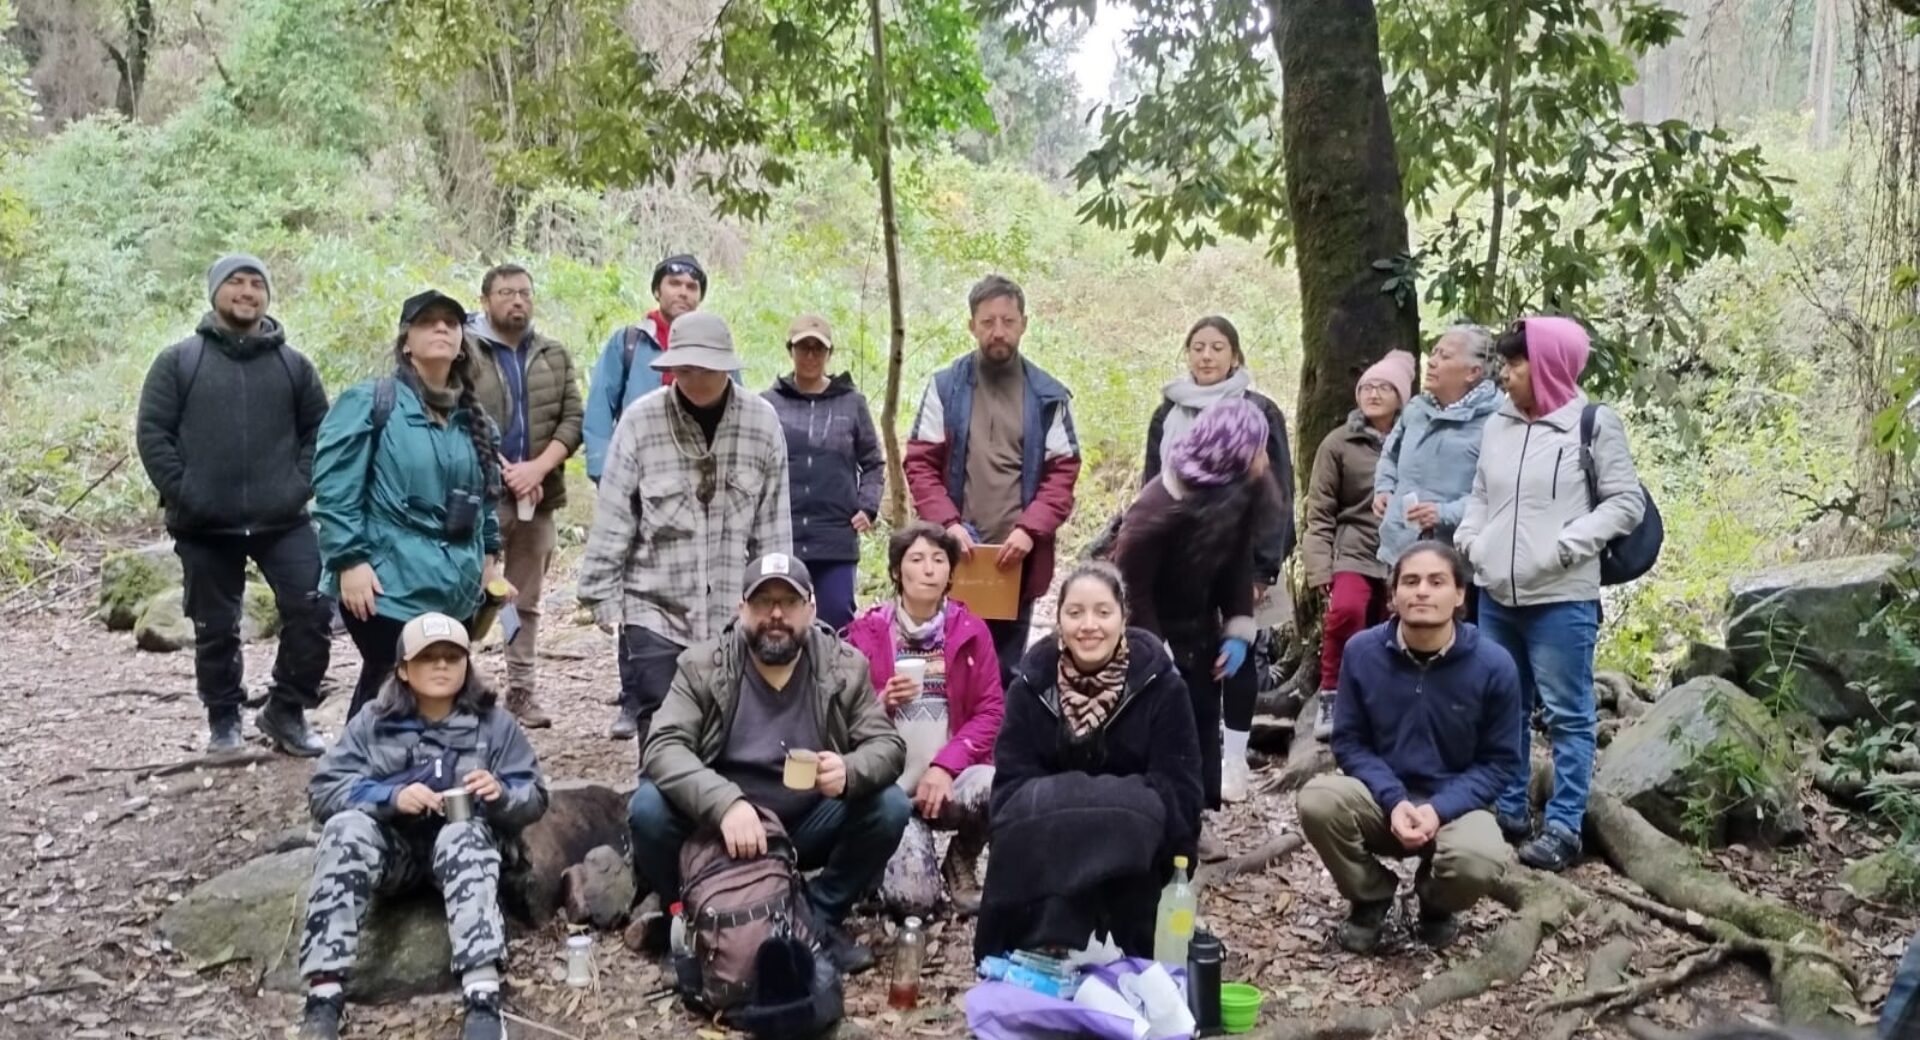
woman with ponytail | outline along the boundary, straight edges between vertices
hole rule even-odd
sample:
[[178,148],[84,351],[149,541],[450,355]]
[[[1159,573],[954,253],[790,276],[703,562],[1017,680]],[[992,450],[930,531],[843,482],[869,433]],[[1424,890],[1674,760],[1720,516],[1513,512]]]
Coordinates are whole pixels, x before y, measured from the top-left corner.
[[343,620],[363,662],[348,719],[373,698],[394,667],[398,637],[407,619],[432,611],[470,622],[480,608],[486,584],[501,577],[499,528],[494,505],[501,493],[497,430],[474,396],[470,357],[464,346],[465,309],[450,296],[428,289],[403,303],[392,376],[363,382],[343,392],[321,426],[314,461],[315,510],[328,593],[338,596]]

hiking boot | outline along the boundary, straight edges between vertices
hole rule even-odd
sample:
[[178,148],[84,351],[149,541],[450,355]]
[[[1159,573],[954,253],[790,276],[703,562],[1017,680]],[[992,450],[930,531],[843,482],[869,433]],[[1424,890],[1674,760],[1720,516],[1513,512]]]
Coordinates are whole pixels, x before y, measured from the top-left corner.
[[215,755],[239,753],[246,746],[242,733],[242,721],[238,709],[210,712],[209,719],[210,736],[206,749],[208,754]]
[[1377,948],[1385,928],[1386,921],[1394,901],[1390,898],[1376,902],[1352,902],[1348,917],[1340,926],[1336,934],[1336,942],[1343,949],[1354,954],[1370,954]]
[[1460,926],[1457,914],[1430,909],[1423,905],[1419,913],[1415,935],[1421,943],[1436,951],[1444,949],[1449,946],[1458,938]]
[[298,1040],[339,1040],[341,1022],[344,1009],[344,995],[337,994],[329,997],[320,997],[309,995],[306,999]]
[[1519,850],[1517,857],[1522,864],[1535,869],[1557,873],[1565,870],[1576,862],[1581,852],[1580,839],[1560,823],[1548,823],[1542,827],[1538,836]]
[[635,715],[622,711],[608,728],[607,735],[612,740],[627,740],[634,739],[638,733],[638,723]]
[[828,925],[821,930],[820,943],[827,956],[843,975],[851,977],[865,972],[875,965],[875,957],[871,951],[857,942],[839,925]]
[[1223,803],[1238,803],[1247,800],[1250,784],[1250,767],[1244,755],[1227,754],[1223,760],[1220,797]]
[[542,729],[551,727],[553,721],[543,711],[532,691],[526,690],[508,689],[506,700],[506,707],[524,729]]
[[463,1040],[505,1040],[506,1035],[504,1023],[501,1013],[501,996],[497,990],[484,990],[467,994],[465,998],[465,1012],[461,1036]]
[[629,924],[623,932],[623,941],[629,950],[646,955],[663,956],[669,952],[672,921],[658,893],[650,893],[632,911]]
[[271,700],[255,716],[256,728],[281,752],[292,756],[307,758],[318,757],[325,752],[325,744],[309,729],[303,709],[281,700]]
[[1321,690],[1319,696],[1319,703],[1313,727],[1313,736],[1317,741],[1328,742],[1333,734],[1334,722],[1334,706],[1336,690]]
[[982,893],[977,877],[977,861],[982,839],[963,832],[956,834],[949,846],[942,868],[942,874],[947,890],[950,905],[955,915],[965,917],[977,914],[981,905]]
[[1527,841],[1532,835],[1532,822],[1528,814],[1512,815],[1502,812],[1496,812],[1496,820],[1502,836],[1509,845],[1519,845]]

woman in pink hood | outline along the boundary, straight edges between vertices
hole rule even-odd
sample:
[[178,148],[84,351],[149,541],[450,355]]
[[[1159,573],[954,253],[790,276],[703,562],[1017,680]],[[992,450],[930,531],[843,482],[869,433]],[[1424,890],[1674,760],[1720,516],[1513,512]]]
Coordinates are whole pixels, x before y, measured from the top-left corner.
[[[884,901],[902,913],[930,913],[944,881],[950,903],[964,914],[976,910],[980,899],[975,867],[987,835],[986,806],[993,779],[993,750],[1005,708],[997,654],[987,624],[948,594],[960,546],[938,525],[918,521],[897,531],[889,541],[889,572],[895,598],[865,610],[847,627],[846,640],[868,658],[874,689],[908,741],[907,768],[900,781],[914,799],[915,814],[886,870],[881,889]],[[938,877],[932,868],[932,827],[956,831]],[[939,734],[932,746],[921,747],[921,734],[930,722]],[[920,670],[920,679],[903,673],[907,667]]]
[[[1516,323],[1496,340],[1508,402],[1486,423],[1472,494],[1454,544],[1468,554],[1481,590],[1479,627],[1513,657],[1520,673],[1525,704],[1514,724],[1522,728],[1524,746],[1531,741],[1531,705],[1542,705],[1552,750],[1555,782],[1539,831],[1533,838],[1525,770],[1515,778],[1494,809],[1508,839],[1525,842],[1518,859],[1538,869],[1563,870],[1577,859],[1596,744],[1592,672],[1600,609],[1600,553],[1610,541],[1635,529],[1646,508],[1622,420],[1612,408],[1590,404],[1578,384],[1592,350],[1587,332],[1577,321],[1562,317],[1530,317]],[[1594,411],[1591,461],[1599,496],[1589,496],[1581,426],[1589,407]]]

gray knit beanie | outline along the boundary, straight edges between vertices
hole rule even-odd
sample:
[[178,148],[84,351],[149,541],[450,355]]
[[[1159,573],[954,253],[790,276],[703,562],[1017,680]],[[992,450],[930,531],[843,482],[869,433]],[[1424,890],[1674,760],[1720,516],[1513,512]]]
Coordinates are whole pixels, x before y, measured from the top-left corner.
[[235,273],[249,270],[258,274],[266,284],[269,300],[273,294],[272,281],[265,264],[258,258],[249,254],[228,254],[218,259],[209,270],[207,277],[207,290],[210,304],[220,286]]

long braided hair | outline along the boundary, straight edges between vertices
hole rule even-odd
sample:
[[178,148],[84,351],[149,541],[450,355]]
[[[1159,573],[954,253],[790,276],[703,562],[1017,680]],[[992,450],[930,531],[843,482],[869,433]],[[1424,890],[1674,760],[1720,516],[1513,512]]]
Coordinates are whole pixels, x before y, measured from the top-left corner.
[[[482,494],[489,504],[499,501],[503,493],[503,480],[499,464],[500,434],[496,424],[478,400],[474,387],[474,354],[463,342],[462,348],[456,356],[451,373],[459,386],[456,406],[467,413],[468,431],[482,477]],[[396,337],[393,349],[395,368],[395,378],[405,383],[418,394],[422,391],[419,376],[406,349],[406,332],[403,328]]]

